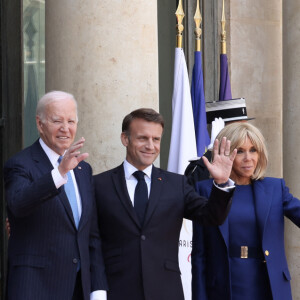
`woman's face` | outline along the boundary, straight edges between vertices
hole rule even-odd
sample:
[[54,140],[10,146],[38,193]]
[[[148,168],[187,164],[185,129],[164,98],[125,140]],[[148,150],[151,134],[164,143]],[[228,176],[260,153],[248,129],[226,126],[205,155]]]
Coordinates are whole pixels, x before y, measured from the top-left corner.
[[249,138],[246,138],[246,140],[243,145],[238,148],[236,157],[233,163],[233,165],[231,175],[231,179],[235,181],[236,184],[243,185],[250,184],[251,180],[251,176],[252,176],[256,168],[259,157],[258,151],[257,150]]

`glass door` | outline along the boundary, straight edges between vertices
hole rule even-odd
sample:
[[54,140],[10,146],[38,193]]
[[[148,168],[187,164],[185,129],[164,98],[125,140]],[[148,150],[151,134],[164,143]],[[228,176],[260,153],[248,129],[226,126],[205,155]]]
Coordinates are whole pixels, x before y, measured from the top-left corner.
[[24,147],[31,145],[36,140],[38,136],[35,119],[37,101],[45,92],[45,0],[23,0],[23,56],[24,62],[23,70],[24,102],[24,121],[23,125]]

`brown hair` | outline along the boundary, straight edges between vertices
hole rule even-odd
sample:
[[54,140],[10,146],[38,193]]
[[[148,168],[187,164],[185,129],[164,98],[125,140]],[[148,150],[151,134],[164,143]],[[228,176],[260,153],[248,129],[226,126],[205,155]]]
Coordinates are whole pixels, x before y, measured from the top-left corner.
[[157,123],[161,125],[164,130],[164,120],[161,114],[156,112],[155,110],[148,108],[141,108],[136,110],[135,110],[124,117],[122,124],[122,132],[126,133],[127,137],[129,135],[130,131],[130,126],[131,122],[135,119],[142,119],[146,121],[151,122]]

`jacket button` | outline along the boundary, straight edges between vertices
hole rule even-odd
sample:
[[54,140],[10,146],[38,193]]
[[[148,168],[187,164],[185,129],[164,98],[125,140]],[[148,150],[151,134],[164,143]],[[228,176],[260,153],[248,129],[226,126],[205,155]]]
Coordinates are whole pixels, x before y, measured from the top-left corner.
[[74,265],[75,264],[79,263],[78,262],[78,261],[75,257],[73,260]]
[[267,249],[265,252],[266,257],[267,256],[269,256],[269,251]]
[[146,239],[145,235],[142,235],[141,238],[141,240],[146,240]]

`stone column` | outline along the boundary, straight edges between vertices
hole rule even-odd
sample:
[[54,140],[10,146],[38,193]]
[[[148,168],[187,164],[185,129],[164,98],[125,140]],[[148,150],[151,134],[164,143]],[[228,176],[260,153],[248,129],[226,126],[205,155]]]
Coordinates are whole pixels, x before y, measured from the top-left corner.
[[[300,198],[300,187],[299,183],[300,173],[299,153],[300,145],[300,136],[299,132],[300,128],[300,83],[300,42],[299,38],[300,30],[299,20],[300,16],[300,2],[297,0],[285,0],[283,7],[283,175],[290,190],[296,197]],[[291,221],[286,221],[286,250],[288,258],[289,266],[292,278],[292,285],[293,299],[300,299],[300,231]]]
[[[242,3],[238,0],[230,0],[230,32],[228,35],[227,52],[230,58],[231,79],[232,93],[233,98],[244,97],[247,103],[248,116],[257,118],[251,123],[261,129],[266,140],[269,151],[270,162],[267,175],[279,177],[282,176],[282,1],[276,1],[268,0],[264,1],[258,0],[247,0]],[[228,1],[225,1],[227,7]]]
[[74,0],[59,0],[55,1],[46,1],[46,91],[55,90],[62,90],[72,93],[78,101],[79,111],[79,124],[77,138],[83,135],[86,139],[86,145],[84,150],[89,152],[90,156],[88,160],[93,167],[95,173],[106,170],[119,164],[123,161],[125,153],[120,141],[121,125],[123,117],[134,109],[142,107],[150,107],[158,110],[158,56],[157,33],[157,2],[142,0],[101,0],[88,0],[84,1]]

